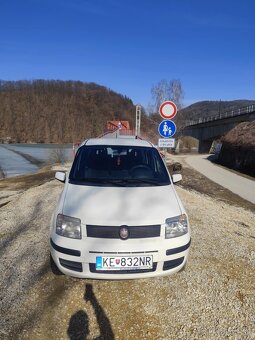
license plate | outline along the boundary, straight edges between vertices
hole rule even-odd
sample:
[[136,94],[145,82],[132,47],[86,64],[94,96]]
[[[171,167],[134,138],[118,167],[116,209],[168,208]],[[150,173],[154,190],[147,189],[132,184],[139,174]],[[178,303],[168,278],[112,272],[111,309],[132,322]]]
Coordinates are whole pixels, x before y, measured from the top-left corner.
[[102,256],[96,257],[96,270],[127,270],[127,269],[131,270],[148,269],[152,269],[153,267],[153,256],[149,255],[147,256],[132,256],[110,257],[106,257]]

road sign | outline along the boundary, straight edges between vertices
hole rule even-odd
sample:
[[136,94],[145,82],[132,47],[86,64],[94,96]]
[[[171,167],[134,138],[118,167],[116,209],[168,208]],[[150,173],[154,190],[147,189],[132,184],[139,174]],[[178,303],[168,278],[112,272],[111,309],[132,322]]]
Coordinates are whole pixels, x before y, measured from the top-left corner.
[[177,112],[177,108],[175,104],[171,101],[166,101],[162,103],[159,109],[159,114],[160,114],[162,118],[167,119],[171,119],[175,116]]
[[159,138],[158,141],[158,147],[165,148],[174,148],[175,146],[175,139],[173,138],[166,139],[164,138]]
[[176,126],[174,122],[170,120],[163,120],[159,125],[158,130],[160,135],[165,138],[170,138],[175,134],[176,130]]

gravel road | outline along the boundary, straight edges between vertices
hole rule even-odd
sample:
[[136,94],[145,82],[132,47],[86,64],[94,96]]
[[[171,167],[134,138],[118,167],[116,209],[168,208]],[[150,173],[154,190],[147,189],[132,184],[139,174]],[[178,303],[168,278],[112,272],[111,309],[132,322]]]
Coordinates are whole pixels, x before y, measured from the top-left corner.
[[178,192],[188,212],[192,228],[192,244],[188,263],[184,271],[168,277],[129,281],[108,281],[82,280],[55,274],[50,270],[48,240],[49,220],[62,188],[61,182],[53,181],[42,184],[10,196],[10,202],[0,208],[0,258],[0,312],[0,339],[171,339],[255,339],[254,327],[255,293],[254,288],[255,274],[255,215],[252,211],[231,205],[210,197],[178,187]]

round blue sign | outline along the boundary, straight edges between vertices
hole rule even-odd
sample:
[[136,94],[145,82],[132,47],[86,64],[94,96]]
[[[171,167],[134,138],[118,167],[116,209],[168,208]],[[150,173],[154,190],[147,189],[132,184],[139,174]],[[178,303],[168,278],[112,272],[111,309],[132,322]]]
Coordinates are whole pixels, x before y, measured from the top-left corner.
[[176,126],[174,122],[170,120],[163,120],[159,125],[158,130],[160,135],[165,138],[171,138],[176,132]]

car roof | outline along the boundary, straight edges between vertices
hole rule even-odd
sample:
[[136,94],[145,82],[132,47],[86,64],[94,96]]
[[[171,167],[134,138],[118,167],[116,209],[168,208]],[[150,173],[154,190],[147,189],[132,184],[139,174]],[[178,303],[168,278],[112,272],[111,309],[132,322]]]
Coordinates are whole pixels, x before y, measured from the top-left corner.
[[95,145],[107,145],[126,146],[131,146],[150,147],[154,147],[153,144],[148,141],[140,139],[130,138],[93,138],[85,141],[81,144],[81,146],[84,145],[90,146]]

